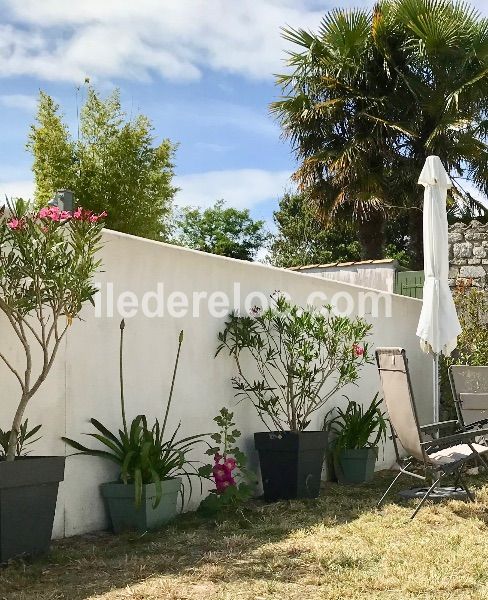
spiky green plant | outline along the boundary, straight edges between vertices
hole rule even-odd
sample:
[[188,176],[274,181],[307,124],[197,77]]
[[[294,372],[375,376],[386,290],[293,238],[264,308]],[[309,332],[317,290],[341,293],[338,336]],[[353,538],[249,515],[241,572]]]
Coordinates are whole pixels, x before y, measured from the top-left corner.
[[386,440],[387,427],[384,415],[380,408],[382,401],[376,393],[371,403],[367,408],[354,401],[349,400],[346,410],[337,407],[328,412],[324,420],[324,429],[334,435],[333,445],[336,452],[346,449],[376,448],[380,442]]
[[[172,401],[175,381],[183,338],[183,331],[180,332],[177,351],[169,395],[166,404],[162,426],[157,418],[150,428],[145,415],[137,415],[127,427],[124,391],[123,362],[123,347],[125,323],[123,319],[120,325],[120,399],[122,426],[115,434],[95,418],[89,420],[98,432],[86,434],[102,444],[105,449],[93,449],[67,437],[61,438],[78,452],[76,454],[99,457],[116,463],[119,468],[119,480],[125,484],[133,484],[136,506],[141,504],[144,484],[154,483],[156,491],[154,508],[160,503],[162,495],[162,481],[183,475],[189,485],[190,495],[192,491],[191,476],[199,476],[193,462],[187,455],[205,436],[200,434],[177,439],[181,423],[176,428],[170,436],[166,437],[166,427]],[[185,501],[184,487],[181,491],[183,505]]]
[[[28,419],[27,419],[20,425],[15,451],[15,456],[18,457],[27,455],[31,452],[25,448],[31,445],[40,439],[40,437],[34,438],[42,426],[43,425],[38,425],[29,430]],[[11,436],[11,430],[5,430],[0,429],[0,460],[6,458],[8,451],[9,444]]]

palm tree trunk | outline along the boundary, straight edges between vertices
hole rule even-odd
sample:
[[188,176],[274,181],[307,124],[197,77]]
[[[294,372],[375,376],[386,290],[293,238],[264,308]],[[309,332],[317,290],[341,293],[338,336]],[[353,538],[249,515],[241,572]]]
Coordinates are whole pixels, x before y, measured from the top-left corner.
[[384,232],[385,216],[382,211],[371,211],[362,219],[358,221],[358,235],[361,248],[361,260],[380,259],[384,257]]

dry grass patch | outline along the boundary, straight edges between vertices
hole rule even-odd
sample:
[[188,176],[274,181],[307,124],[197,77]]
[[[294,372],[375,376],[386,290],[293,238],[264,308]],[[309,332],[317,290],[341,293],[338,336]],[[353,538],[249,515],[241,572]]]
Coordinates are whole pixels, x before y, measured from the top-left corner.
[[162,599],[248,600],[367,599],[375,600],[420,598],[436,600],[440,598],[480,600],[488,597],[488,483],[478,483],[477,504],[455,502],[426,506],[413,522],[408,521],[413,505],[388,504],[381,512],[373,507],[391,474],[381,474],[371,486],[345,487],[329,484],[317,501],[285,502],[268,505],[258,502],[252,504],[243,514],[218,522],[201,519],[195,515],[184,515],[172,525],[156,533],[141,536],[132,534],[117,537],[107,534],[84,536],[56,542],[48,558],[32,563],[16,562],[0,571],[0,600],[139,600]]

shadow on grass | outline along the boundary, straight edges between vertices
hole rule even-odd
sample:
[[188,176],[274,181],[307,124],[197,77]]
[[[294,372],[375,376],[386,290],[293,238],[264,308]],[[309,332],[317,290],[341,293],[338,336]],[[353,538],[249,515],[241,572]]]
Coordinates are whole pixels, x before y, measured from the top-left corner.
[[[182,515],[172,524],[156,532],[139,535],[134,533],[117,536],[106,533],[86,535],[54,542],[51,553],[46,557],[31,563],[16,561],[0,571],[0,598],[11,600],[41,600],[54,599],[81,600],[102,596],[108,598],[145,598],[145,595],[116,595],[115,591],[146,582],[157,582],[159,596],[148,592],[147,597],[175,598],[212,597],[211,590],[202,590],[196,595],[178,595],[173,585],[193,586],[204,580],[218,585],[236,582],[268,580],[278,584],[295,580],[298,565],[303,573],[307,568],[308,546],[302,543],[301,537],[312,530],[333,537],[341,526],[351,524],[362,517],[369,521],[374,520],[377,528],[382,528],[382,513],[375,510],[376,503],[394,475],[389,472],[377,474],[373,483],[360,486],[344,486],[326,483],[319,499],[268,504],[261,501],[252,502],[244,512],[217,521],[205,519],[194,513]],[[351,556],[342,546],[333,555],[320,554],[312,559],[314,569],[338,572],[363,570],[377,557],[359,553]],[[455,503],[454,511],[462,517],[488,520],[488,512],[478,506]],[[411,482],[403,479],[396,489],[407,487]],[[407,511],[402,511],[402,518],[408,519]],[[395,489],[388,500],[395,500]]]

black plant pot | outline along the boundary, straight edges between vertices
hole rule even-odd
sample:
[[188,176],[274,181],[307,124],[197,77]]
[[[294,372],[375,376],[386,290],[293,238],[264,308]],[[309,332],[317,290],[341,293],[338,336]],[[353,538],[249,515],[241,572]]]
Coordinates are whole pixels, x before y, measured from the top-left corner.
[[46,552],[50,544],[59,483],[64,477],[65,457],[27,457],[18,459],[13,462],[0,461],[0,563],[24,554],[37,555]]
[[316,498],[319,494],[322,468],[327,441],[327,432],[322,431],[298,432],[260,432],[254,434],[255,444],[259,456],[265,501],[274,501],[282,499],[309,498]]

